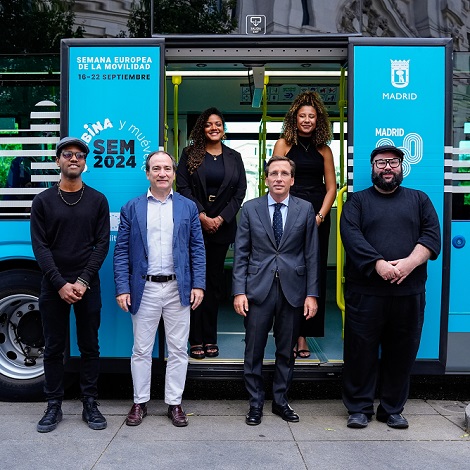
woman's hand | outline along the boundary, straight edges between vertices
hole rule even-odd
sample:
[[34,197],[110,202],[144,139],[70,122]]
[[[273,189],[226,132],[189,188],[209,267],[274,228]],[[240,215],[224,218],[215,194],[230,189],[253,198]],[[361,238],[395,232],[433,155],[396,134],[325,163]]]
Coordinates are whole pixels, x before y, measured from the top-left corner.
[[223,218],[220,216],[218,216],[214,218],[208,217],[203,211],[199,216],[202,228],[206,233],[212,234],[216,233],[218,229],[219,229],[223,222]]

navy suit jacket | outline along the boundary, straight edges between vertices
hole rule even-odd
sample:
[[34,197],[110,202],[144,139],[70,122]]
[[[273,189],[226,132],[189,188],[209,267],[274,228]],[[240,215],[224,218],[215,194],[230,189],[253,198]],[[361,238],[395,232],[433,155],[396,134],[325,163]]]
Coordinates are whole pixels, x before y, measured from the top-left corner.
[[279,247],[276,246],[268,205],[268,199],[266,195],[247,202],[243,205],[235,241],[233,272],[233,295],[245,294],[250,302],[261,304],[266,298],[271,288],[277,266],[282,292],[292,307],[302,307],[307,295],[319,297],[319,256],[318,233],[314,212],[311,203],[290,195],[287,217]]
[[[116,295],[130,293],[131,299],[130,311],[133,315],[138,311],[141,301],[145,285],[145,275],[158,273],[148,273],[147,212],[148,201],[147,193],[131,200],[121,208],[120,222],[114,254],[114,274],[116,289]],[[190,305],[190,293],[193,288],[205,289],[205,251],[202,233],[197,209],[194,203],[177,193],[173,193],[173,259],[181,305],[186,306]]]

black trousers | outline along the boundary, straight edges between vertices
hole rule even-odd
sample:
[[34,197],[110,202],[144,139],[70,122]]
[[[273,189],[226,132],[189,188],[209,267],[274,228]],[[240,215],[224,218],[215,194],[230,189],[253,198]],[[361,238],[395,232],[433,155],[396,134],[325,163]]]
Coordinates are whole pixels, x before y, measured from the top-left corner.
[[270,329],[273,328],[276,349],[275,358],[275,370],[273,380],[273,401],[279,405],[283,406],[287,404],[287,394],[292,381],[295,359],[294,361],[293,348],[297,341],[300,322],[303,312],[303,307],[292,307],[287,301],[282,291],[279,280],[275,279],[266,300],[260,305],[250,303],[247,315],[244,319],[244,323],[246,331],[245,338],[244,373],[245,385],[250,397],[250,406],[263,407],[265,396],[262,369],[264,354]]
[[402,296],[373,296],[347,292],[345,296],[346,307],[345,318],[343,384],[343,401],[349,413],[363,413],[369,416],[374,414],[373,404],[378,381],[380,403],[377,413],[383,415],[397,414],[402,412],[408,396],[411,370],[416,358],[420,342],[424,316],[425,294]]
[[[61,299],[58,293],[50,283],[43,279],[39,301],[39,307],[41,315],[45,340],[44,365],[45,377],[45,395],[47,400],[54,399],[62,399],[64,394],[64,355],[69,335],[69,321],[71,305]],[[100,285],[98,277],[86,292],[81,300],[73,305],[76,320],[77,342],[81,357],[80,368],[80,381],[81,393],[83,397],[97,397],[97,385],[99,373],[99,353],[98,332],[100,324],[101,300]]]
[[222,289],[222,284],[224,277],[224,264],[229,244],[218,244],[209,242],[206,238],[205,242],[206,256],[206,288],[203,300],[197,309],[191,311],[190,328],[189,341],[190,345],[196,345],[217,344],[217,328],[218,312]]

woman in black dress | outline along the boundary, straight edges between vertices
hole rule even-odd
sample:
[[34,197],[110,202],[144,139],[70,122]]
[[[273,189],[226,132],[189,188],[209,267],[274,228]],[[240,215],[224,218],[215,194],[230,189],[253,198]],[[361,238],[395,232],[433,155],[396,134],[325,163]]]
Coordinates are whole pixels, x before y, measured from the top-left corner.
[[318,310],[316,316],[307,322],[304,318],[301,324],[299,337],[296,351],[299,358],[308,358],[310,354],[306,340],[308,336],[324,336],[325,301],[327,268],[328,246],[330,227],[330,211],[336,196],[336,176],[332,152],[328,144],[332,139],[332,132],[327,111],[321,99],[317,93],[308,91],[300,94],[296,97],[285,117],[281,137],[274,146],[273,155],[285,155],[296,163],[296,174],[294,184],[291,189],[290,193],[295,196],[311,202],[316,214],[316,221],[319,231],[320,253],[320,296],[318,300]]
[[222,113],[215,108],[209,108],[199,116],[190,135],[190,145],[182,151],[176,174],[177,191],[195,202],[198,208],[206,249],[206,288],[203,301],[199,307],[191,312],[191,317],[189,341],[190,345],[190,357],[197,359],[208,357],[215,357],[219,355],[219,348],[217,344],[217,317],[224,271],[224,262],[229,245],[234,242],[237,225],[236,217],[245,196],[247,186],[245,169],[240,153],[224,145],[222,141],[225,137],[225,123]]

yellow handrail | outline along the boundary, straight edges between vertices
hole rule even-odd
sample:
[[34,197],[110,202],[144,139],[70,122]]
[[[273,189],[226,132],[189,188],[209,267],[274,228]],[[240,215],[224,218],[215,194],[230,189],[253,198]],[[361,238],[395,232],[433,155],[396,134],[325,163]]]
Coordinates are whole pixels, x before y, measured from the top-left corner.
[[338,307],[342,313],[342,335],[344,338],[345,305],[344,298],[344,250],[341,239],[340,230],[340,221],[343,205],[343,199],[344,193],[348,190],[346,185],[338,191],[337,198],[337,211],[336,224],[337,236],[336,259],[336,300]]
[[179,86],[182,82],[182,76],[172,76],[172,83],[174,86],[174,101],[173,122],[174,120],[173,129],[173,137],[174,147],[173,152],[176,160],[178,161],[179,157],[179,125],[178,121],[179,107]]

